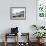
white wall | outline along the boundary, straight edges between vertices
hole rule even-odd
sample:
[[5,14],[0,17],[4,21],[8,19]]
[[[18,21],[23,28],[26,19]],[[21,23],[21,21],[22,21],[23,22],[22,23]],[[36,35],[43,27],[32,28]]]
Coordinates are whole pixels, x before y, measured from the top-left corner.
[[[31,36],[32,35],[32,31],[33,32],[30,26],[33,24],[36,24],[36,0],[0,0],[0,34],[5,33],[3,32],[7,32],[5,31],[10,28],[13,27],[17,27],[15,26],[19,27],[19,31],[22,32],[30,32]],[[26,20],[10,20],[10,7],[26,7]],[[10,30],[6,31],[8,32]]]

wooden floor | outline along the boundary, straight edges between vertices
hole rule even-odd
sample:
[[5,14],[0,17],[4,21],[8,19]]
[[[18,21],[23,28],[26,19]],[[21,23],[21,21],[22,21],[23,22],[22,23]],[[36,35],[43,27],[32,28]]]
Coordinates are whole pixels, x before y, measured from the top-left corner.
[[[15,46],[15,42],[13,43],[11,42],[10,44],[9,42],[7,46]],[[31,44],[30,42],[30,46],[37,46],[37,43],[32,42]],[[2,44],[0,41],[0,46],[4,46],[4,45],[3,41]],[[46,44],[45,42],[44,45],[41,46],[46,46]]]

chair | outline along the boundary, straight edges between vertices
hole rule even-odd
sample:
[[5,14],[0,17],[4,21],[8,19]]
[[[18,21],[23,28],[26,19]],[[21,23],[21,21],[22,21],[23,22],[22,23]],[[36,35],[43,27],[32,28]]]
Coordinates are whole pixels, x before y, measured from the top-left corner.
[[6,33],[5,36],[5,46],[9,45],[8,44],[7,39],[11,37],[12,36],[17,36],[17,38],[15,38],[16,42],[16,46],[18,46],[18,33],[17,35],[15,34],[11,35],[13,34]]
[[5,46],[7,46],[8,42],[7,43],[7,38],[14,37],[12,36],[17,36],[17,39],[15,37],[15,40],[17,40],[16,42],[16,46],[18,46],[18,32],[18,27],[14,28],[11,28],[11,33],[5,33]]
[[[22,39],[23,40],[25,41],[23,41],[19,42],[19,46],[30,46],[29,37],[29,33],[21,33],[21,37],[23,37],[19,39],[21,40]],[[24,40],[24,39],[25,39],[26,40]]]

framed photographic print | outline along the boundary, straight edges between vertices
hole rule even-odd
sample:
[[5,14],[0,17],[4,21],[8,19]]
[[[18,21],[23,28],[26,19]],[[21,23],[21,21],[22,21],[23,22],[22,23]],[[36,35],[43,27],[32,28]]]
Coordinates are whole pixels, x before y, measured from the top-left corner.
[[10,19],[13,20],[25,20],[26,18],[26,8],[24,7],[11,7],[10,10]]

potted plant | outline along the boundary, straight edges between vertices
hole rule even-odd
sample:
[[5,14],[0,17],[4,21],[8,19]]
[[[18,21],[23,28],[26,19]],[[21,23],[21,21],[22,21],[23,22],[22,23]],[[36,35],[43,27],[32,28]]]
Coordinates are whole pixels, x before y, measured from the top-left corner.
[[[38,25],[34,25],[33,23],[32,28],[33,28],[38,31],[32,34],[37,38],[38,43],[41,43],[41,41],[43,41],[43,38],[45,38],[44,36],[46,36],[46,33],[45,32],[40,32],[40,30],[44,30],[45,29],[45,26],[38,26]],[[39,32],[38,32],[39,31]]]
[[46,38],[43,36],[46,36],[45,34],[46,34],[45,32],[36,32],[32,35],[35,35],[33,36],[37,38],[37,42],[40,43],[41,43],[42,38]]
[[42,38],[46,38],[43,36],[46,36],[46,33],[44,32],[35,32],[33,35],[36,37],[38,42],[40,43],[40,41]]

